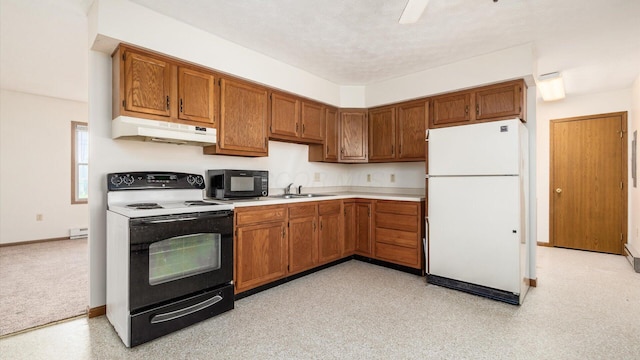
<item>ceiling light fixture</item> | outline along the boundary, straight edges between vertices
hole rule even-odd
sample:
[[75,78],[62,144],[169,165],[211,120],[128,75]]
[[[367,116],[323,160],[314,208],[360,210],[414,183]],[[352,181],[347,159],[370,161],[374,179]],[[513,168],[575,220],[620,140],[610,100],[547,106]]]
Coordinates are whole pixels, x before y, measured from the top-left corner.
[[417,22],[425,10],[429,0],[408,0],[404,10],[399,20],[399,24],[409,24]]
[[558,72],[554,72],[541,75],[538,78],[537,84],[541,95],[544,101],[550,101],[559,100],[565,98],[565,93],[563,80],[562,75]]

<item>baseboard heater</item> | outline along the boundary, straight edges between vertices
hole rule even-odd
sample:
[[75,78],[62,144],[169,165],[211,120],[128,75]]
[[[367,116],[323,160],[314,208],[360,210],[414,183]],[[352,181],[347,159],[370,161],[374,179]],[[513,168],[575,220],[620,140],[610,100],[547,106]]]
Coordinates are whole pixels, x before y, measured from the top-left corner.
[[76,239],[87,238],[88,236],[88,228],[73,228],[69,230],[69,238],[72,239]]
[[635,272],[640,273],[640,253],[637,252],[629,243],[625,244],[625,255],[631,264],[635,271]]

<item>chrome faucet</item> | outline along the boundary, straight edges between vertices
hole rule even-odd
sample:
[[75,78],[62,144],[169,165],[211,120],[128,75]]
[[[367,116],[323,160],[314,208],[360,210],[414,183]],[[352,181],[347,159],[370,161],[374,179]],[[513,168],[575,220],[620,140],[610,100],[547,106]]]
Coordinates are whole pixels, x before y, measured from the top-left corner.
[[290,194],[290,193],[291,189],[290,191],[292,185],[294,184],[292,183],[288,184],[284,189],[284,194]]

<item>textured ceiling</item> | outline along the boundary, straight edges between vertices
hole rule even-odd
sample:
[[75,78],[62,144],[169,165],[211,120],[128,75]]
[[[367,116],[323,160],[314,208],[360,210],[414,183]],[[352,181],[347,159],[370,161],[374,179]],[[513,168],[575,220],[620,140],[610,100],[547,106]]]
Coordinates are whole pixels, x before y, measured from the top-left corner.
[[534,43],[540,73],[560,70],[565,73],[569,92],[572,85],[580,85],[582,92],[629,86],[638,75],[640,58],[640,0],[499,0],[431,0],[424,14],[416,24],[401,25],[397,22],[407,0],[166,0],[130,0],[139,4],[281,61],[300,68],[341,85],[363,85],[408,74],[464,59],[527,43]]

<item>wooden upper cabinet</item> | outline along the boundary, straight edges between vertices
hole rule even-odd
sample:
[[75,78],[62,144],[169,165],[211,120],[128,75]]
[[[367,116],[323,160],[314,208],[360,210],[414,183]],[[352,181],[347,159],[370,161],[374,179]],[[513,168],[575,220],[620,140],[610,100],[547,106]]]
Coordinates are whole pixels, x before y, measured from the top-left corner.
[[367,121],[367,114],[365,109],[340,110],[339,117],[339,137],[340,147],[339,162],[367,162],[368,154],[367,143],[368,145],[367,130],[368,126]]
[[124,80],[122,85],[124,96],[124,109],[127,111],[168,117],[172,114],[170,110],[171,102],[172,72],[171,63],[160,58],[153,57],[127,48],[123,52],[121,58],[123,65]]
[[421,100],[404,103],[397,106],[397,150],[396,159],[402,161],[425,161],[426,154],[425,151],[426,146],[425,141],[425,131],[428,126],[428,118],[429,102],[425,100]]
[[270,139],[301,143],[323,143],[323,131],[324,121],[323,105],[321,104],[302,99],[294,95],[276,92],[271,92],[271,107],[269,133]]
[[197,126],[214,127],[218,113],[218,98],[215,74],[210,70],[185,63],[157,54],[125,45],[120,45],[113,55],[113,118],[122,115],[164,121],[181,123]]
[[309,155],[308,157],[309,161],[334,162],[338,162],[339,146],[339,134],[338,109],[336,108],[325,106],[323,111],[324,113],[323,121],[322,121],[324,130],[321,132],[324,139],[324,144],[309,144]]
[[295,140],[299,137],[300,100],[297,97],[276,92],[272,92],[270,96],[271,100],[271,111],[269,133],[270,138],[280,139]]
[[396,106],[378,108],[369,110],[368,149],[369,147],[369,161],[390,160],[395,160],[397,150],[396,143]]
[[475,92],[476,114],[476,120],[480,120],[518,117],[524,120],[523,105],[524,101],[523,90],[524,85],[522,80],[508,83],[487,87]]
[[302,100],[301,105],[301,115],[300,119],[301,127],[301,132],[300,137],[307,143],[311,142],[322,143],[324,139],[324,106],[318,103]]
[[218,137],[216,146],[203,147],[205,154],[219,154],[249,156],[268,156],[268,94],[267,89],[244,82],[222,78],[220,82],[220,118],[217,135]]
[[429,127],[433,128],[449,126],[453,124],[460,125],[471,122],[472,118],[472,96],[471,92],[460,92],[456,93],[433,97],[431,100],[432,108],[432,113],[429,119]]
[[431,98],[431,115],[429,119],[429,128],[436,128],[468,124],[470,123],[492,121],[514,118],[518,118],[526,122],[526,85],[523,79],[508,82],[480,87],[469,90],[442,95]]
[[178,67],[178,92],[179,100],[178,118],[185,120],[200,122],[211,125],[215,123],[215,96],[214,98],[215,80],[213,74],[184,67]]

